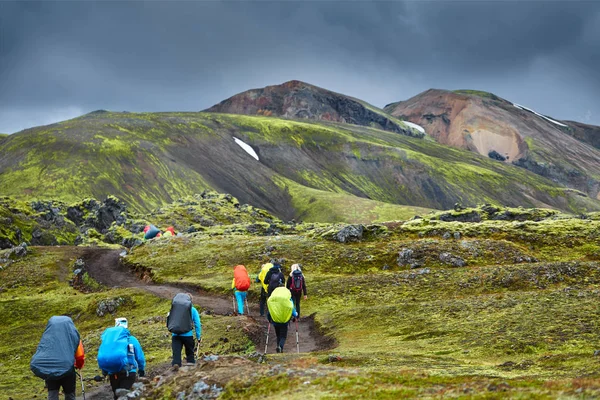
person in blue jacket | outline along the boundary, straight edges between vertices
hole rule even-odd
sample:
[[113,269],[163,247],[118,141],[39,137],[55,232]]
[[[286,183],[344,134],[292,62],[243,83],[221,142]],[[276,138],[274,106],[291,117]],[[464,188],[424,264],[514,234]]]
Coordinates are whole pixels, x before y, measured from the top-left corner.
[[[199,343],[201,339],[202,328],[199,314],[195,307],[191,307],[193,327],[190,331],[180,334],[172,333],[172,367],[176,370],[181,367],[182,361],[181,354],[183,346],[185,349],[186,359],[187,363],[195,364],[195,358],[194,349],[196,345],[193,335],[194,328],[196,335],[196,339]],[[193,299],[192,294],[187,293],[191,302]]]
[[[144,377],[146,364],[144,353],[140,344],[136,337],[130,335],[128,339],[128,349],[127,353],[128,363],[126,370],[109,375],[110,384],[114,395],[114,399],[117,400],[116,390],[120,388],[130,390],[135,382],[137,377],[137,376]],[[115,327],[122,327],[128,330],[128,322],[126,318],[117,318],[115,321]]]

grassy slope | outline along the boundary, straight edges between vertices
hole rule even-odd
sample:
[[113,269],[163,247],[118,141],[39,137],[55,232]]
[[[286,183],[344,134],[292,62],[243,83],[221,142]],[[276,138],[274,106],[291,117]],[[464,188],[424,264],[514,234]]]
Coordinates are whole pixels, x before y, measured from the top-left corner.
[[[348,376],[336,382],[334,376],[344,376],[338,372],[315,380],[301,392],[303,396],[319,398],[325,394],[352,398],[375,392],[382,398],[408,396],[465,395],[465,387],[481,396],[493,395],[488,385],[506,382],[511,395],[532,395],[553,398],[564,391],[573,394],[578,386],[598,391],[600,369],[591,356],[597,347],[598,315],[597,305],[600,251],[598,221],[571,219],[514,222],[488,221],[477,223],[444,222],[427,218],[401,224],[391,223],[374,238],[357,243],[345,244],[325,240],[329,227],[307,228],[295,235],[259,238],[242,235],[197,236],[193,239],[150,243],[135,250],[131,261],[151,267],[157,280],[164,282],[181,280],[201,285],[210,290],[226,292],[231,264],[244,263],[253,272],[270,257],[285,257],[285,267],[295,262],[302,263],[309,284],[309,300],[302,303],[305,314],[316,312],[316,320],[324,330],[335,337],[339,345],[335,351],[343,360],[334,365],[344,368]],[[294,396],[294,390],[278,385],[277,380],[266,376],[262,379],[231,383],[227,398],[234,397],[235,390],[244,390],[248,396]],[[328,362],[326,353],[305,357],[300,361],[274,356],[274,362],[291,362],[291,368],[308,368]],[[408,247],[423,264],[421,268],[411,270],[397,264],[398,251]],[[439,260],[442,251],[467,260],[467,268],[450,267]],[[440,238],[444,232],[461,232],[464,238],[445,240]],[[534,256],[539,262],[522,262]]]
[[[433,208],[449,208],[456,202],[473,205],[484,202],[500,204],[532,206],[546,205],[576,212],[599,209],[599,202],[556,188],[552,182],[526,171],[467,152],[438,145],[433,142],[370,128],[347,125],[298,122],[273,118],[201,113],[94,113],[83,117],[13,135],[0,145],[4,158],[0,163],[0,191],[20,198],[53,197],[73,201],[82,197],[102,198],[110,193],[126,201],[132,210],[146,210],[205,188],[231,193],[242,201],[264,208],[285,219],[297,218],[304,210],[298,209],[313,192],[309,188],[337,194],[327,201],[335,206],[340,193],[382,202]],[[257,163],[232,142],[232,136],[238,136],[258,149],[261,161]],[[371,217],[352,212],[347,216],[343,203],[334,210],[342,221],[365,221]],[[282,189],[283,178],[297,182],[289,193]],[[359,208],[374,208],[369,204]],[[322,199],[328,194],[320,193]]]

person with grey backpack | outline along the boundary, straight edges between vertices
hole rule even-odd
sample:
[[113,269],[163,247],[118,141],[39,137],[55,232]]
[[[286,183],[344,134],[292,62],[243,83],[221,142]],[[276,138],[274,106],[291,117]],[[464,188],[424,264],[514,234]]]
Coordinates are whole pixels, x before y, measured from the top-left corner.
[[187,363],[194,364],[195,360],[194,349],[196,345],[193,335],[193,331],[195,328],[196,338],[199,343],[201,339],[202,328],[199,313],[192,304],[193,296],[189,293],[179,293],[173,298],[171,309],[167,317],[167,327],[172,336],[172,366],[174,370],[178,370],[182,363],[181,353],[183,348],[185,348],[186,359]]

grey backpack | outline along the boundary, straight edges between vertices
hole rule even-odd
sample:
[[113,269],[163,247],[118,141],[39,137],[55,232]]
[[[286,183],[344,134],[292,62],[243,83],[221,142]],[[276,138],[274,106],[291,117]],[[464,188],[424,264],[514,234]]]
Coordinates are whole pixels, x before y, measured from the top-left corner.
[[191,311],[192,307],[192,303],[189,296],[184,293],[179,293],[173,298],[171,309],[167,317],[167,327],[170,333],[181,334],[191,331],[193,327]]

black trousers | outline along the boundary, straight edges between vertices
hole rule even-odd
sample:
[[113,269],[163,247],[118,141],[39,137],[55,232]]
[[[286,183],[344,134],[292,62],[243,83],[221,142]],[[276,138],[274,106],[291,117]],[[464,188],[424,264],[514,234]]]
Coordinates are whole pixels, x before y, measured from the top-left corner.
[[296,310],[298,314],[298,318],[300,315],[300,304],[302,297],[302,292],[290,292],[292,293],[292,297],[295,307]]
[[135,372],[130,372],[128,375],[126,371],[122,371],[117,374],[110,374],[109,377],[111,387],[114,395],[115,400],[119,397],[116,394],[116,390],[120,388],[130,390],[135,382],[137,375]]
[[267,298],[267,294],[263,287],[261,286],[260,300],[259,304],[260,310],[260,316],[264,316]]
[[[62,388],[66,398],[75,398],[76,384],[76,374],[74,369],[63,377],[59,379],[55,380],[45,380],[49,392],[56,391],[57,392]],[[58,393],[56,393],[56,398],[58,398]]]
[[172,365],[177,365],[181,366],[182,362],[181,355],[182,347],[185,347],[186,359],[187,363],[195,363],[194,348],[195,342],[193,336],[172,336],[172,350],[173,354]]
[[283,324],[281,323],[273,323],[275,329],[277,340],[277,346],[281,348],[283,350],[287,337],[288,331],[288,323]]

